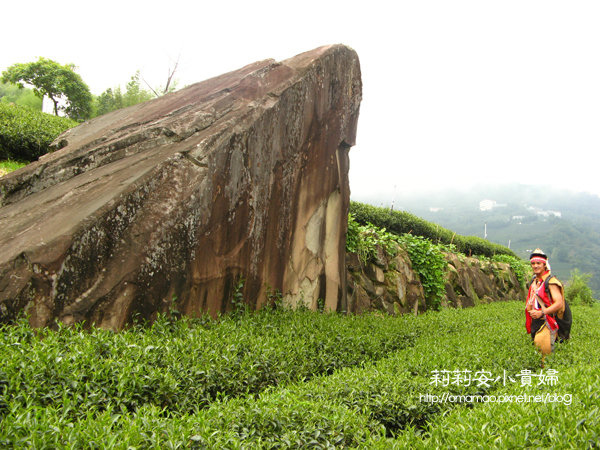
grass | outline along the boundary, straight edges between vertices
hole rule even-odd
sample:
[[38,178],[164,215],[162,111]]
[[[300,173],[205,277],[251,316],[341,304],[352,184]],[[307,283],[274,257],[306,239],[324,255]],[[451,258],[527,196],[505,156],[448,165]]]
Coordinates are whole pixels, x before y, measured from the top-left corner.
[[14,171],[25,166],[27,163],[23,162],[8,160],[2,160],[4,161],[0,161],[0,176],[2,176]]

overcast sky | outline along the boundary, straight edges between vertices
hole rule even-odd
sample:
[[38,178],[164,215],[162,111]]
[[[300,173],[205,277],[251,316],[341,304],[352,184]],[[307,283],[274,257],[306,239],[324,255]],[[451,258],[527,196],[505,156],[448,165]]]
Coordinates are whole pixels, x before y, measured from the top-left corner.
[[0,71],[13,63],[34,61],[39,56],[77,65],[79,73],[95,95],[114,85],[124,86],[137,69],[153,87],[165,82],[169,69],[179,57],[177,76],[179,88],[266,58],[281,60],[322,45],[344,43],[357,51],[361,62],[363,93],[356,146],[351,150],[351,197],[359,201],[377,192],[385,193],[467,186],[481,182],[492,184],[511,182],[560,186],[600,194],[597,157],[600,147],[600,1],[484,1],[423,0],[405,1],[302,0],[297,2],[275,1],[105,1],[99,2],[33,0],[28,2],[4,2],[2,8]]

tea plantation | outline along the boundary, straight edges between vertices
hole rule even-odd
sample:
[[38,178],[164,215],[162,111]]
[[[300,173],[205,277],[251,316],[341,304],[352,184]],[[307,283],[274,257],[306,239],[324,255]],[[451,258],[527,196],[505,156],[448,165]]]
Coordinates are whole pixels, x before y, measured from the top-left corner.
[[0,328],[0,447],[5,448],[383,448],[595,448],[600,446],[600,351],[597,344],[600,307],[575,306],[571,341],[559,345],[543,368],[524,328],[523,303],[517,302],[487,304],[464,310],[445,310],[417,316],[344,315],[277,309],[224,317],[217,320],[161,317],[151,326],[138,326],[116,333],[96,329],[60,328],[56,331],[32,329],[24,322]]

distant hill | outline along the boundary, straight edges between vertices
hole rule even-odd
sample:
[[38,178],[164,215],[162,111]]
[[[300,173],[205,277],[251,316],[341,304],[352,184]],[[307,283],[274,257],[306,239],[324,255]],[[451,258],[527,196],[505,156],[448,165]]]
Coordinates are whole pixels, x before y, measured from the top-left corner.
[[404,210],[464,235],[475,235],[509,247],[520,257],[527,259],[532,249],[540,247],[549,255],[553,272],[564,281],[568,280],[573,269],[578,268],[581,272],[593,274],[590,284],[596,297],[600,297],[600,196],[536,186],[519,185],[492,186],[481,186],[466,191],[450,190],[425,194],[409,195],[396,194],[394,198],[356,199],[377,206],[392,206],[396,210]]

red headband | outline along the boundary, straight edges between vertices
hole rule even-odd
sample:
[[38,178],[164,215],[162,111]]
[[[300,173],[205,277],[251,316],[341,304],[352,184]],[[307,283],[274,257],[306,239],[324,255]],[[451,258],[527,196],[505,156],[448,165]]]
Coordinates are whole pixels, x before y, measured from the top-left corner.
[[547,259],[540,256],[535,256],[530,259],[530,262],[540,262],[547,263]]

